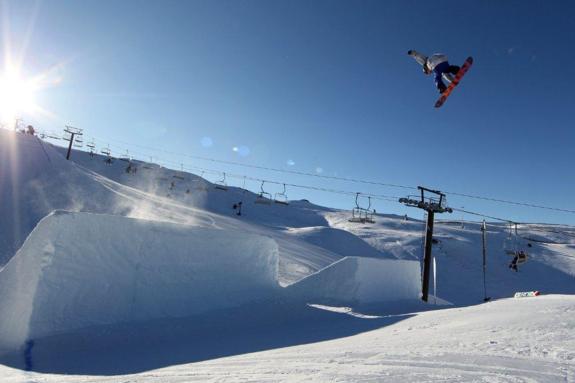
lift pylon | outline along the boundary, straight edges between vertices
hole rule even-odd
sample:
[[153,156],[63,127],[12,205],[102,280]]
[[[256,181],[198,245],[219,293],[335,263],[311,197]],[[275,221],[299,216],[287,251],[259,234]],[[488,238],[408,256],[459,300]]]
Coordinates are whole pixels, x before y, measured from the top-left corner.
[[[409,196],[406,198],[400,198],[399,202],[411,207],[416,207],[425,210],[427,213],[427,218],[425,242],[424,261],[422,284],[422,300],[426,302],[428,301],[429,288],[430,270],[432,259],[432,254],[434,215],[436,213],[453,213],[452,209],[446,206],[446,198],[445,194],[439,191],[430,189],[423,187],[417,186],[421,193],[418,200],[416,196]],[[433,197],[426,197],[425,192],[433,194]]]

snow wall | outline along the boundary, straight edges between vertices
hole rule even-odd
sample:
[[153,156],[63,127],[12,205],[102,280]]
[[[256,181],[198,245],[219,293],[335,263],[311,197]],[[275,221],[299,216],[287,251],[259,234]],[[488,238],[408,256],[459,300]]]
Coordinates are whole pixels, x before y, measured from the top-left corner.
[[55,212],[42,220],[32,232],[16,255],[0,273],[0,349],[11,350],[20,347],[28,340],[89,326],[161,318],[187,316],[215,309],[237,306],[252,301],[269,298],[282,288],[277,284],[278,250],[276,242],[267,237],[227,230],[210,229],[132,219],[123,217],[80,213]]
[[421,278],[419,262],[415,261],[353,257],[346,257],[339,261],[289,287],[291,292],[315,303],[325,303],[351,305],[412,300],[419,300],[421,289]]

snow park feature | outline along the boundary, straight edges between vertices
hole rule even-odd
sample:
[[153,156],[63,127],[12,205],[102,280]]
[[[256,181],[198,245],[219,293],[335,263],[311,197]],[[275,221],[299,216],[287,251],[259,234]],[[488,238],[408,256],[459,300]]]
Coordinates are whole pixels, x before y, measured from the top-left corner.
[[277,282],[278,250],[275,242],[266,237],[220,229],[192,228],[180,225],[144,221],[121,217],[80,213],[56,212],[41,220],[15,257],[4,267],[0,281],[0,306],[5,314],[0,318],[0,338],[4,347],[20,348],[26,341],[91,326],[131,322],[170,317],[182,317],[269,298],[279,286]]
[[[85,152],[72,149],[70,161],[65,161],[67,150],[31,136],[0,130],[0,195],[4,203],[0,206],[0,381],[5,382],[96,382],[267,381],[536,381],[541,382],[574,381],[575,319],[575,228],[566,225],[516,224],[511,236],[507,222],[477,222],[436,219],[431,243],[436,275],[428,302],[421,301],[424,221],[402,215],[373,213],[373,223],[349,222],[353,212],[319,206],[304,200],[264,204],[256,203],[261,191],[234,186],[232,173],[226,173],[225,192],[201,176],[132,158],[107,162],[115,153],[100,154],[96,147]],[[529,261],[519,265],[517,273],[509,268],[508,248],[529,250]],[[541,291],[536,299],[513,299],[516,292]],[[231,207],[242,201],[242,216]],[[492,300],[484,304],[485,288]],[[277,190],[286,193],[283,181]],[[221,181],[222,172],[212,178]]]
[[419,300],[421,288],[419,263],[414,261],[368,258],[360,257],[347,257],[289,287],[288,289],[301,294],[306,298],[318,303],[343,304],[359,306],[382,302],[392,303],[404,301],[411,303]]

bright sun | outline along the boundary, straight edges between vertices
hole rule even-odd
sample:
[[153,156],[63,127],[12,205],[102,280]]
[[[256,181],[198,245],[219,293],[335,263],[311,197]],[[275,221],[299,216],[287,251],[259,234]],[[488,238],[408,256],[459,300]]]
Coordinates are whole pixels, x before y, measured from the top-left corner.
[[16,70],[6,70],[0,77],[0,119],[4,122],[12,122],[23,113],[29,113],[33,112],[38,108],[35,99],[35,94],[38,89],[38,85],[34,79],[23,79]]

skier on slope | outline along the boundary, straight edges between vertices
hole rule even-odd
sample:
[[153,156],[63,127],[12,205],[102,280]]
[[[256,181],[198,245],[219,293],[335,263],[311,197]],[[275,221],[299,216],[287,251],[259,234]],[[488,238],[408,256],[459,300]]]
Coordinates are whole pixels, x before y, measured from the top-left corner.
[[416,60],[419,64],[423,66],[423,72],[426,74],[434,73],[436,86],[440,93],[444,93],[447,88],[443,80],[444,79],[451,83],[454,79],[453,75],[457,74],[461,67],[454,65],[450,65],[446,55],[440,53],[436,53],[429,57],[426,56],[414,50],[409,50],[408,54]]

